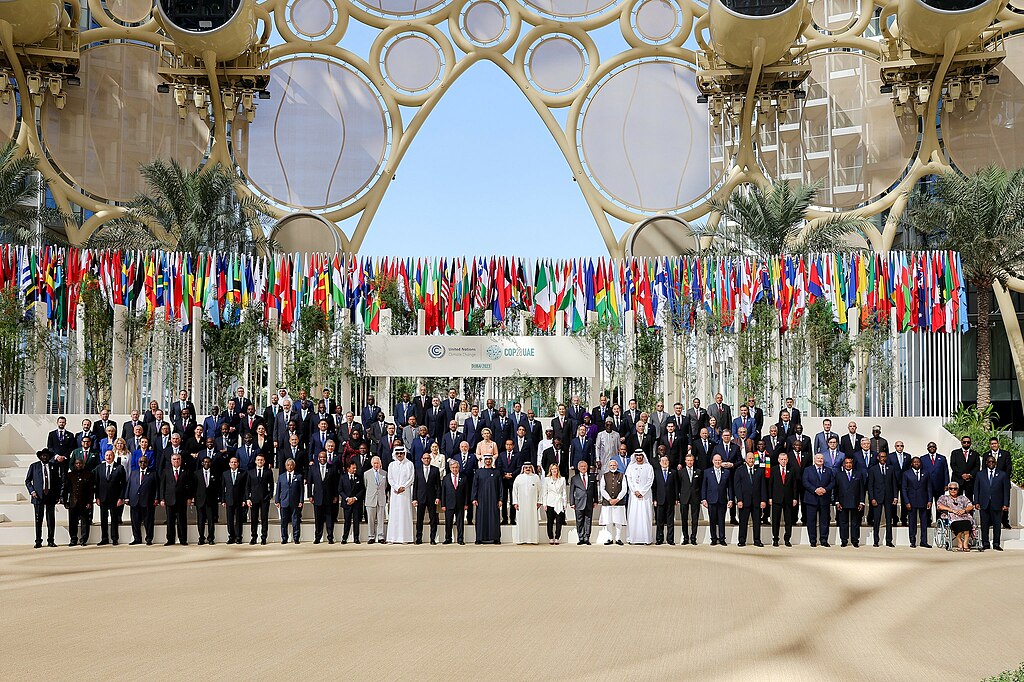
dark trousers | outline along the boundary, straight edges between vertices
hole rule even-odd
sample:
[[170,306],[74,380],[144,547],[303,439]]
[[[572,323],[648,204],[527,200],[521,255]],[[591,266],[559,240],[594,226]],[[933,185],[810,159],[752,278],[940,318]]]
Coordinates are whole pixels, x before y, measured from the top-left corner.
[[726,506],[727,507],[726,503],[708,503],[709,523],[710,534],[713,541],[717,541],[724,542]]
[[777,504],[771,504],[771,524],[773,540],[777,542],[779,539],[780,524],[784,524],[784,542],[790,542],[792,534],[792,528],[794,524],[798,507],[787,501]]
[[746,543],[748,530],[748,526],[751,522],[753,526],[753,539],[755,543],[761,544],[761,537],[762,511],[758,505],[754,505],[748,506],[744,503],[744,507],[739,510],[739,524],[738,542],[742,544]]
[[830,505],[824,504],[819,505],[813,504],[806,504],[806,510],[805,525],[810,543],[824,542],[828,542],[829,535]]
[[884,514],[885,520],[885,541],[887,544],[892,542],[892,527],[897,519],[895,506],[888,503],[882,503],[870,508],[870,518],[874,534],[874,543],[878,545],[880,537],[880,530],[881,520]]
[[[700,502],[689,503],[681,502],[680,507],[681,531],[685,537],[689,537],[694,544],[696,539],[698,524],[700,517]],[[689,533],[687,529],[689,523]]]
[[328,540],[333,540],[334,535],[335,513],[332,504],[330,502],[320,505],[314,505],[314,518],[315,530],[314,539],[319,540],[323,537],[325,526]]
[[1002,512],[1001,507],[987,509],[980,509],[980,538],[982,547],[986,549],[990,548],[990,528],[994,546],[999,547],[1001,542],[1001,524]]
[[415,539],[417,543],[422,541],[425,514],[429,519],[430,541],[435,543],[439,522],[439,517],[436,506],[432,501],[427,503],[418,504],[416,508],[416,522]]
[[219,511],[216,502],[210,505],[201,505],[196,507],[197,523],[197,528],[200,541],[205,539],[209,542],[214,542],[215,525],[218,521]]
[[860,522],[862,511],[854,507],[845,507],[841,510],[837,509],[837,522],[839,529],[839,533],[841,542],[845,543],[849,541],[859,544],[860,534]]
[[47,527],[47,541],[52,542],[54,538],[55,520],[55,503],[47,502],[33,502],[35,525],[35,530],[36,542],[41,542],[42,538],[42,524],[45,515]]
[[[130,518],[133,536],[133,541],[141,542],[144,538],[146,542],[152,542],[154,529],[154,507],[149,505],[135,506],[130,507]],[[145,532],[145,536],[143,539],[143,528]]]
[[180,539],[181,544],[187,544],[187,518],[186,514],[187,506],[184,502],[172,505],[165,505],[167,536],[167,541],[173,543]]
[[449,507],[445,509],[445,541],[450,543],[453,539],[453,524],[456,531],[456,538],[459,543],[464,542],[465,509],[459,506]]
[[301,509],[297,505],[289,507],[281,506],[279,510],[280,516],[281,535],[283,541],[289,539],[288,532],[290,524],[292,533],[292,540],[299,542],[301,529]]
[[1001,519],[1003,527],[1010,528],[1009,516],[1009,512],[1008,510],[1002,511],[1002,515]]
[[674,501],[664,504],[660,504],[655,508],[656,524],[656,542],[660,543],[666,540],[670,543],[674,543],[675,507]]
[[69,531],[71,542],[76,543],[80,542],[84,545],[88,540],[92,518],[92,508],[72,507],[68,509],[69,519]]
[[359,542],[360,536],[360,523],[361,519],[364,514],[363,505],[361,502],[356,502],[350,506],[343,508],[344,518],[344,529],[342,537],[342,541],[346,541],[349,535],[350,529],[352,530],[354,541]]
[[226,520],[229,543],[240,542],[242,538],[244,514],[246,507],[240,504],[235,505],[230,505],[226,506]]
[[547,533],[549,540],[560,539],[562,528],[564,521],[564,513],[556,513],[553,507],[545,507],[547,523]]
[[251,540],[257,539],[257,528],[260,527],[260,541],[266,541],[268,530],[270,500],[266,500],[262,502],[255,503],[249,508],[250,526]]
[[909,528],[909,538],[911,545],[916,545],[917,529],[920,525],[920,544],[927,544],[927,531],[930,521],[930,511],[926,508],[920,507],[910,509],[908,518]]
[[502,506],[501,511],[502,519],[502,523],[510,522],[514,524],[516,520],[516,509],[511,503],[511,495],[514,479],[506,479],[502,478]]
[[591,533],[593,512],[593,508],[589,506],[583,510],[575,510],[576,522],[578,536],[580,541],[589,542]]
[[101,540],[106,542],[111,541],[117,543],[119,539],[119,526],[122,520],[124,506],[119,506],[115,503],[114,505],[100,505]]

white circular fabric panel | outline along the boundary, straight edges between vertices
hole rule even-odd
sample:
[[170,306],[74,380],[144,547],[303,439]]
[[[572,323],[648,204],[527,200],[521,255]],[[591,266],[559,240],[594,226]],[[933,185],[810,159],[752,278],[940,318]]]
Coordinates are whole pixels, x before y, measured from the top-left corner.
[[824,30],[833,32],[842,31],[854,23],[859,15],[860,4],[858,0],[812,0],[810,4],[811,13],[815,25]]
[[125,24],[135,24],[140,23],[149,18],[153,5],[153,0],[106,0],[105,6],[108,12],[112,17]]
[[712,185],[709,158],[709,132],[707,108],[696,103],[695,71],[683,62],[660,60],[630,63],[615,71],[600,84],[582,110],[578,136],[582,159],[589,173],[607,197],[630,208],[645,212],[671,212],[687,206],[704,196]]
[[289,17],[292,27],[301,35],[314,38],[323,36],[330,32],[335,24],[335,9],[329,0],[294,0],[289,9]]
[[399,16],[410,16],[421,15],[437,9],[446,4],[449,0],[357,0],[361,4],[379,14]]
[[546,15],[559,18],[580,19],[595,15],[619,3],[622,0],[522,0],[530,7],[537,10]]
[[487,45],[497,42],[506,31],[508,24],[508,17],[504,8],[498,4],[489,0],[478,0],[468,6],[463,15],[464,26],[468,39],[479,45]]
[[559,94],[568,92],[576,88],[582,81],[585,75],[587,64],[584,48],[575,40],[567,36],[558,35],[542,39],[531,51],[527,63],[530,78],[540,88],[548,93]]
[[239,126],[235,135],[236,160],[255,188],[278,203],[294,207],[320,210],[340,206],[361,194],[378,174],[383,164],[389,140],[389,127],[385,110],[376,91],[349,66],[316,57],[296,57],[276,63],[270,70],[272,100],[259,105],[255,119],[246,132]]
[[644,41],[654,44],[660,43],[672,38],[681,26],[681,14],[678,6],[668,0],[645,0],[635,9],[634,24],[637,35]]
[[916,116],[894,116],[890,96],[880,93],[880,69],[878,61],[856,53],[837,52],[810,57],[811,73],[804,85],[807,94],[801,109],[788,112],[785,117],[768,121],[758,132],[758,155],[767,175],[776,179],[797,179],[805,183],[823,181],[815,202],[819,206],[847,209],[863,204],[882,194],[898,181],[907,167],[916,147],[918,126]]
[[209,127],[193,106],[189,106],[186,120],[180,120],[172,94],[157,94],[156,87],[162,80],[157,73],[159,57],[155,50],[132,44],[100,44],[82,52],[80,68],[81,86],[66,87],[66,107],[59,111],[47,97],[42,116],[43,143],[58,167],[71,181],[95,196],[111,201],[128,201],[146,188],[138,168],[156,159],[175,159],[188,169],[202,164],[209,138]]
[[441,51],[434,41],[421,34],[407,34],[399,37],[386,47],[383,56],[384,73],[389,82],[398,89],[413,93],[424,91],[436,83],[440,76],[443,64]]
[[942,118],[943,141],[953,162],[960,170],[969,173],[993,164],[1009,169],[1024,167],[1024,142],[1018,122],[1024,125],[1024,36],[1014,36],[1005,41],[1006,59],[993,70],[1000,77],[999,84],[984,86],[975,110],[967,113],[963,98],[955,104],[952,112],[944,111]]

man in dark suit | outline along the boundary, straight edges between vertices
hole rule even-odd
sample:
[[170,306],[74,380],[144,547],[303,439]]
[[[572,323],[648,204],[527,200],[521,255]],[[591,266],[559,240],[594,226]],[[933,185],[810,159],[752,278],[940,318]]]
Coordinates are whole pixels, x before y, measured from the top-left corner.
[[[516,510],[511,503],[511,493],[514,480],[521,470],[522,466],[522,457],[515,452],[513,440],[507,440],[503,442],[506,449],[497,457],[497,468],[502,484],[502,502],[501,511],[502,517],[501,524],[506,526],[511,518],[511,525],[516,523]],[[506,516],[510,507],[511,509],[510,515]]]
[[527,419],[525,423],[527,436],[530,438],[531,442],[535,445],[539,444],[544,437],[544,429],[541,423],[536,417],[535,413],[532,409],[527,411]]
[[107,450],[104,456],[104,461],[97,466],[94,471],[96,479],[96,505],[100,508],[101,540],[99,546],[107,545],[112,541],[113,545],[118,545],[119,535],[119,528],[123,514],[125,489],[127,482],[125,468],[116,462],[113,450]]
[[855,420],[848,423],[848,432],[841,437],[839,443],[839,448],[845,457],[853,455],[860,447],[860,443],[864,436],[858,432]]
[[551,422],[551,426],[553,433],[552,439],[558,438],[561,445],[563,455],[568,455],[571,441],[576,433],[576,428],[571,420],[566,413],[566,406],[560,403],[557,408],[557,413]]
[[[465,485],[466,513],[466,523],[472,523],[473,506],[469,505],[470,493],[472,489],[473,479],[477,466],[477,462],[475,454],[470,451],[469,443],[463,440],[459,445],[459,452],[454,459],[459,468],[459,477],[460,485]],[[465,483],[462,483],[462,478],[465,478]]]
[[[580,425],[575,436],[570,444],[569,451],[570,455],[569,464],[572,469],[576,469],[579,461],[586,461],[590,467],[594,465],[594,444],[586,437],[587,429],[586,425]],[[651,453],[646,451],[649,458]]]
[[181,455],[172,456],[169,467],[162,476],[157,496],[158,504],[165,509],[166,519],[167,539],[165,546],[174,545],[177,539],[181,545],[187,545],[187,509],[192,497],[192,478],[182,464]]
[[714,417],[720,428],[728,428],[731,424],[733,419],[730,405],[724,403],[723,395],[717,392],[714,397],[714,401],[708,406],[707,411],[709,418]]
[[909,531],[910,547],[916,547],[917,535],[917,526],[920,525],[920,541],[922,547],[931,547],[927,542],[927,533],[933,498],[931,487],[931,479],[922,469],[921,458],[913,457],[911,461],[911,469],[905,473],[901,484],[904,503],[909,513]]
[[422,544],[424,520],[425,515],[429,517],[430,535],[430,544],[437,545],[436,537],[439,521],[437,508],[441,500],[441,484],[440,473],[437,467],[431,466],[431,457],[429,453],[425,453],[421,458],[421,466],[415,470],[412,497],[412,504],[416,511],[415,544]]
[[643,450],[649,461],[653,462],[652,465],[656,470],[658,462],[655,457],[656,440],[653,428],[646,427],[645,423],[641,422],[634,425],[626,437],[626,443],[628,451],[634,453],[638,449]]
[[[989,452],[985,453],[985,457],[991,456],[995,458],[996,469],[1005,473],[1008,478],[1012,480],[1012,473],[1013,469],[1012,456],[1009,451],[1002,449],[998,438],[992,437],[989,441]],[[1010,529],[1009,516],[1008,510],[1002,514],[1001,525],[1003,529]]]
[[685,442],[675,430],[675,424],[672,420],[667,420],[664,425],[665,429],[665,434],[659,439],[658,444],[665,446],[665,451],[669,459],[671,467],[678,470],[682,467],[685,452],[686,452]]
[[199,537],[198,544],[215,544],[215,526],[217,522],[221,492],[221,479],[217,472],[211,470],[212,460],[204,455],[200,461],[200,468],[195,473],[194,492],[194,501],[197,519],[197,528]]
[[298,473],[294,461],[290,459],[285,464],[285,472],[279,476],[274,501],[280,513],[282,544],[287,544],[289,537],[289,525],[291,528],[291,535],[295,544],[300,544],[302,507],[303,503],[304,482],[302,474]]
[[263,418],[256,413],[255,406],[250,403],[247,407],[244,415],[241,419],[239,424],[238,431],[239,439],[246,434],[251,434],[254,439],[256,436],[256,430],[259,425],[264,424]]
[[512,439],[514,435],[513,425],[511,420],[508,416],[505,407],[498,408],[498,414],[490,423],[489,427],[491,428],[493,440],[497,443],[503,443],[507,440]]
[[805,449],[804,440],[793,440],[790,451],[789,466],[795,477],[794,485],[797,505],[794,511],[794,525],[797,521],[798,515],[806,525],[806,507],[803,503],[803,472],[806,467],[813,465],[813,453],[811,449]]
[[523,464],[527,463],[534,464],[536,456],[536,447],[527,435],[525,423],[517,428],[513,438],[513,448],[521,457]]
[[[269,506],[274,494],[274,483],[272,471],[266,464],[266,458],[261,454],[256,456],[256,464],[255,469],[247,473],[246,479],[245,502],[250,518],[250,530],[251,534],[250,545],[255,545],[257,541],[257,529],[260,528],[260,543],[265,546],[268,528]],[[292,470],[294,471],[294,460],[293,460]]]
[[459,451],[459,445],[464,439],[458,429],[458,425],[456,419],[451,419],[448,423],[448,428],[439,441],[439,448],[441,453],[448,459],[454,458]]
[[815,453],[813,460],[813,465],[804,469],[802,476],[804,495],[804,504],[805,524],[811,547],[817,546],[819,539],[823,547],[828,547],[829,525],[833,491],[835,486],[835,474],[833,470],[825,465],[824,456],[820,453]]
[[512,425],[512,430],[515,434],[520,426],[526,428],[528,419],[526,413],[522,411],[521,403],[517,401],[513,403],[512,412],[508,415]]
[[794,442],[801,441],[801,448],[804,453],[812,453],[813,444],[811,438],[804,433],[802,424],[795,424],[793,428],[793,432],[786,441],[785,448],[787,451],[792,452]]
[[338,484],[334,468],[328,462],[328,452],[324,450],[317,455],[317,461],[309,468],[307,480],[307,497],[314,510],[315,531],[314,538],[314,544],[319,544],[324,535],[325,525],[328,544],[334,544],[334,530],[335,518],[334,505],[338,503]]
[[[60,416],[57,420],[57,428],[48,434],[46,448],[51,452],[50,461],[62,472],[66,471],[67,461],[71,454],[76,448],[81,446],[80,438],[78,438],[66,430],[66,417]],[[92,433],[88,430],[83,430],[83,433]],[[98,444],[99,440],[94,442]]]
[[442,510],[445,516],[445,539],[443,544],[451,544],[453,540],[453,525],[456,532],[455,537],[459,545],[464,545],[464,523],[465,513],[468,509],[467,498],[468,480],[464,475],[460,475],[460,465],[458,461],[449,461],[448,466],[449,471],[442,481],[440,502]]
[[[690,452],[695,456],[695,465],[702,471],[711,468],[711,461],[715,444],[709,438],[708,428],[702,428],[698,438],[690,441]],[[672,423],[671,418],[668,423]]]
[[439,438],[442,436],[447,424],[446,415],[442,409],[438,398],[434,398],[431,405],[424,414],[424,421],[420,423],[426,427],[429,434],[432,438]]
[[979,454],[971,447],[972,443],[970,436],[964,436],[961,440],[962,448],[952,451],[948,460],[952,471],[952,479],[960,484],[961,492],[970,499],[974,501],[974,482],[981,468],[981,459]]
[[687,454],[684,458],[683,466],[678,470],[678,496],[680,508],[682,535],[681,544],[697,544],[697,528],[700,516],[702,477],[703,472],[696,464],[696,460],[693,454]]
[[170,416],[172,421],[177,421],[187,408],[190,415],[196,415],[195,405],[189,399],[188,391],[183,389],[179,393],[179,399],[171,404]]
[[[121,430],[121,437],[127,441],[134,433],[134,427],[137,425],[142,425],[145,430],[144,422],[142,421],[139,410],[132,410],[130,414],[130,419],[125,421]],[[106,436],[105,432],[101,438]]]
[[569,458],[563,452],[561,441],[559,437],[553,437],[551,446],[542,452],[542,457],[541,466],[546,477],[547,476],[551,465],[554,464],[558,465],[560,475],[565,479],[569,479]]
[[[577,425],[582,424],[584,416],[587,412],[585,406],[581,403],[578,395],[573,395],[571,399],[570,403],[567,407],[567,416]],[[635,402],[633,404],[635,408]]]
[[748,521],[752,520],[754,544],[757,547],[764,547],[761,538],[761,528],[762,512],[767,506],[767,492],[765,474],[762,467],[755,464],[756,458],[755,453],[748,451],[745,464],[734,469],[732,491],[735,505],[739,510],[739,526],[738,546],[745,546],[747,537]]
[[752,396],[748,396],[746,403],[747,410],[749,415],[754,421],[754,428],[752,432],[749,428],[748,433],[749,437],[756,441],[760,438],[764,428],[764,419],[763,410],[756,405],[756,399]]
[[220,475],[221,485],[221,500],[226,509],[226,517],[228,537],[227,544],[242,544],[242,527],[246,506],[247,470],[242,467],[238,456],[229,459],[229,469]]
[[568,496],[569,505],[573,508],[575,514],[578,537],[578,545],[590,545],[590,538],[594,507],[599,501],[597,485],[597,476],[588,473],[589,466],[586,460],[581,460],[578,464],[578,473],[573,476],[570,482]]
[[998,469],[996,458],[990,454],[986,456],[986,468],[978,475],[975,487],[976,493],[975,504],[980,509],[981,531],[981,551],[989,548],[990,536],[992,540],[992,548],[998,551],[1002,551],[1001,542],[1001,521],[1004,513],[1008,512],[1010,500],[1010,477],[1005,472]]
[[128,474],[128,481],[125,491],[124,503],[129,507],[133,538],[130,544],[135,545],[141,544],[143,537],[143,528],[145,532],[145,541],[147,545],[152,545],[154,528],[154,514],[159,478],[157,473],[150,465],[147,457],[143,455],[139,460],[139,469]]
[[724,536],[725,528],[725,513],[727,508],[731,508],[733,504],[731,493],[731,472],[722,467],[722,456],[717,453],[712,456],[712,466],[704,472],[701,490],[701,503],[709,512],[709,526],[712,546],[718,545],[727,546]]
[[[656,545],[662,545],[666,540],[669,545],[674,545],[675,508],[678,495],[678,481],[675,468],[672,467],[668,455],[661,457],[659,461],[660,466],[654,468],[654,480],[652,488],[653,503],[655,509],[656,531]],[[683,532],[685,536],[685,526]]]
[[267,436],[273,441],[276,435],[275,431],[277,424],[277,417],[282,411],[278,394],[272,394],[270,397],[270,403],[264,409],[262,415],[267,432]]
[[95,477],[91,468],[86,468],[86,460],[80,457],[72,461],[70,470],[64,477],[61,502],[68,511],[68,528],[70,536],[70,546],[80,545],[84,547],[88,544],[89,533],[91,528],[95,485]]
[[[712,450],[712,457],[717,453],[721,458],[722,467],[730,472],[732,479],[736,467],[742,465],[739,446],[732,438],[732,433],[728,430],[724,430],[721,435],[721,442],[714,446]],[[734,525],[738,525],[737,514],[737,508],[733,505],[729,505],[730,524]],[[730,485],[734,485],[735,481],[730,481]]]
[[794,426],[794,427],[801,424],[801,413],[799,409],[795,407],[795,401],[793,397],[786,397],[785,402],[786,409],[790,415],[790,420]]
[[[381,408],[375,403],[375,397],[371,395],[366,397],[366,403],[361,411],[361,422],[364,429],[368,429],[370,425],[378,420],[378,416],[381,412]],[[326,400],[325,402],[325,410],[326,408]]]
[[[708,419],[709,415],[705,409],[701,407],[701,401],[695,397],[692,403],[692,407],[688,409],[686,414],[689,431],[689,436],[691,440],[699,437],[700,433],[700,429],[708,426]],[[727,426],[720,424],[719,428],[727,428]]]
[[[344,517],[344,528],[340,544],[347,544],[350,528],[353,532],[353,538],[355,545],[360,543],[359,533],[365,495],[364,472],[356,461],[351,461],[348,465],[346,471],[339,476],[338,483],[338,497]],[[371,466],[368,461],[367,469]]]
[[416,411],[408,393],[403,393],[401,401],[397,402],[394,407],[392,415],[395,424],[401,428],[407,425],[409,416],[414,416]]
[[786,547],[791,547],[791,537],[797,509],[798,495],[796,483],[799,478],[799,468],[790,465],[790,458],[788,452],[782,451],[777,456],[776,465],[771,468],[770,476],[768,482],[768,499],[771,510],[771,523],[773,539],[772,546],[779,547],[779,538],[780,522],[784,523],[784,542]]
[[[925,456],[920,458],[921,469],[930,481],[929,489],[932,495],[932,507],[936,504],[938,497],[942,495],[950,481],[950,472],[946,457],[937,453],[937,445],[933,442],[928,442]],[[906,500],[903,501],[905,511],[911,509],[906,506]],[[961,478],[957,483],[963,483]],[[961,495],[963,490],[961,485]]]
[[[911,469],[911,458],[910,454],[904,451],[904,443],[898,439],[894,444],[894,449],[887,457],[887,465],[892,466],[895,471],[896,480],[895,483],[897,494],[901,494],[901,488],[904,473]],[[908,513],[902,504],[897,503],[893,512],[893,525],[901,523],[906,527],[908,520]]]
[[457,392],[455,388],[449,388],[446,398],[441,401],[442,403],[441,407],[445,415],[445,422],[455,419],[458,412],[461,401],[457,396]]
[[878,548],[880,541],[880,525],[881,519],[884,514],[886,527],[885,540],[887,547],[893,547],[892,534],[892,527],[898,520],[897,509],[900,483],[902,479],[902,472],[888,461],[889,456],[888,452],[878,452],[877,461],[869,470],[866,483],[868,500],[870,505],[869,521],[873,527],[874,546]]
[[93,442],[97,443],[101,440],[106,437],[106,431],[108,426],[113,426],[116,434],[117,422],[110,419],[109,409],[103,408],[100,412],[99,418],[93,422],[92,430],[93,432]]
[[598,424],[605,424],[605,419],[611,415],[611,409],[608,403],[608,397],[604,394],[599,395],[599,404],[593,408],[591,412],[592,422]]
[[[179,416],[174,419],[172,431],[181,434],[183,438],[189,438],[194,434],[196,423],[195,418],[186,407]],[[158,425],[163,426],[158,422],[153,422],[150,426],[152,429]]]
[[45,515],[47,529],[47,547],[57,547],[54,541],[55,523],[55,506],[62,499],[63,481],[59,466],[52,459],[53,453],[48,447],[36,452],[38,461],[31,464],[26,475],[25,484],[33,506],[35,525],[35,549],[42,547],[42,524]]
[[851,541],[855,548],[859,547],[860,531],[860,521],[864,505],[865,485],[865,478],[860,469],[854,467],[854,457],[845,457],[843,465],[843,469],[837,477],[834,494],[841,545],[845,548]]
[[432,405],[432,398],[427,393],[427,389],[422,384],[419,388],[419,393],[413,400],[414,413],[417,419],[417,423],[422,424],[425,422],[425,414]]
[[288,434],[288,439],[285,445],[278,449],[279,473],[283,473],[286,460],[291,459],[295,460],[296,470],[300,473],[308,467],[308,463],[306,449],[300,445],[300,437],[298,433],[293,432]]
[[386,470],[391,461],[393,461],[393,451],[395,447],[403,445],[403,440],[398,430],[394,424],[389,423],[386,428],[386,432],[378,443],[376,452],[374,454],[381,458],[382,468]]

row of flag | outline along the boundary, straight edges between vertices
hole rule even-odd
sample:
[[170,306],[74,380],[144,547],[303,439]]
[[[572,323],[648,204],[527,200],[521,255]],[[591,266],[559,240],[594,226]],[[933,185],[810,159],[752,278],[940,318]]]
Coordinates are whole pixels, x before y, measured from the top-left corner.
[[707,314],[725,329],[741,329],[751,322],[756,304],[764,302],[775,308],[783,332],[797,326],[811,304],[824,299],[831,304],[834,322],[841,327],[894,320],[899,331],[949,332],[968,329],[965,282],[959,253],[949,251],[828,253],[760,258],[714,256],[637,258],[526,259],[500,256],[468,258],[374,258],[343,254],[278,254],[268,257],[239,254],[88,250],[53,246],[29,247],[0,244],[0,288],[17,287],[27,315],[44,317],[53,328],[74,329],[83,280],[93,277],[109,305],[122,305],[188,328],[199,316],[217,325],[235,323],[241,310],[259,303],[267,319],[274,310],[283,330],[291,331],[303,306],[315,306],[326,313],[343,314],[369,332],[379,332],[381,308],[397,304],[409,311],[424,311],[427,334],[455,330],[457,310],[467,318],[489,311],[499,326],[518,312],[528,315],[536,329],[550,333],[562,319],[566,331],[580,332],[591,318],[611,328],[621,328],[626,317],[634,314],[637,325],[688,330]]

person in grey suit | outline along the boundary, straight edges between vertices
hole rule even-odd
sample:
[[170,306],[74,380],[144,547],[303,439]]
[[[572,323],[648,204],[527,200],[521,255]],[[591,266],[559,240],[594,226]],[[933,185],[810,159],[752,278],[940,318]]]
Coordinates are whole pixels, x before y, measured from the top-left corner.
[[574,510],[579,540],[577,545],[591,545],[590,539],[593,511],[594,507],[599,501],[597,489],[597,477],[588,473],[588,464],[584,459],[577,464],[578,472],[571,480],[569,490],[569,501]]
[[724,403],[722,393],[716,393],[713,401],[707,409],[708,417],[714,417],[719,425],[731,425],[733,420],[730,405]]
[[382,462],[380,456],[374,456],[371,461],[371,468],[364,473],[365,494],[364,503],[367,514],[368,524],[368,544],[383,543],[385,538],[384,525],[387,502],[386,496],[387,478],[386,472],[382,468]]
[[289,523],[291,526],[293,539],[295,544],[300,544],[301,520],[301,512],[303,501],[304,482],[301,474],[296,472],[296,464],[294,459],[290,458],[285,461],[285,472],[279,476],[275,498],[275,505],[279,509],[282,539],[282,544],[287,544]]
[[[649,414],[649,424],[655,429],[655,439],[657,440],[663,437],[666,431],[665,426],[669,419],[669,415],[665,412],[663,401],[657,401],[655,410]],[[600,427],[604,422],[603,421],[597,422]]]

